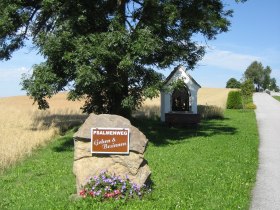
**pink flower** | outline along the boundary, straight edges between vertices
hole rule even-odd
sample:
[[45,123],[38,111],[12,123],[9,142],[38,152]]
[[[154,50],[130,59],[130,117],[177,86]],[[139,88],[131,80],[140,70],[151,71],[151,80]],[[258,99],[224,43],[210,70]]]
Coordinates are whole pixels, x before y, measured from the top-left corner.
[[119,190],[114,190],[114,194],[117,195],[121,193],[121,191]]

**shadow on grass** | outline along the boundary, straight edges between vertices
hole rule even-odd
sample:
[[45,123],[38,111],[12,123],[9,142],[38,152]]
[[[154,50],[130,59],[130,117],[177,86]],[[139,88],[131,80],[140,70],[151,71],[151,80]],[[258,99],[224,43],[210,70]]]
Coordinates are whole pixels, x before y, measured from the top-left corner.
[[74,142],[72,137],[70,136],[66,136],[61,138],[58,140],[62,142],[57,146],[54,146],[52,149],[53,151],[58,152],[64,152],[73,151],[74,149]]
[[[167,145],[171,143],[180,143],[180,139],[181,140],[187,139],[193,137],[209,137],[217,135],[234,135],[237,131],[236,127],[229,126],[226,122],[229,118],[216,119],[208,120],[204,120],[200,123],[198,127],[194,128],[179,128],[171,127],[171,128],[164,124],[160,122],[159,118],[150,119],[142,117],[140,118],[132,118],[131,121],[132,124],[144,133],[151,143],[157,146],[163,146]],[[74,150],[73,149],[74,142],[72,137],[67,136],[62,138],[58,140],[63,142],[60,145],[53,148],[54,152],[61,152]],[[78,128],[76,126],[76,131]]]
[[32,130],[41,130],[48,129],[52,127],[59,129],[59,133],[63,133],[68,130],[74,127],[79,126],[83,123],[88,116],[84,114],[49,114],[47,115],[38,115],[34,116],[33,123],[31,127]]
[[157,146],[164,146],[171,143],[177,143],[182,140],[193,137],[202,137],[218,135],[232,135],[236,133],[237,129],[233,127],[226,125],[225,121],[230,120],[226,118],[222,119],[208,120],[204,120],[195,128],[173,128],[175,127],[169,128],[166,124],[161,123],[159,119],[135,118],[131,120],[132,124],[140,129],[153,144]]

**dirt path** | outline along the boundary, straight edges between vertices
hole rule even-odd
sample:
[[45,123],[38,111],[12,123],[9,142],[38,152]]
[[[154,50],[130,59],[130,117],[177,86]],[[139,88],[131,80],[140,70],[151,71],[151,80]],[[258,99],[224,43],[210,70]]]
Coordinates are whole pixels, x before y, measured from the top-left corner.
[[269,95],[265,93],[255,93],[254,96],[254,102],[257,107],[256,112],[256,116],[257,120],[260,139],[259,154],[259,167],[257,175],[257,180],[256,185],[253,191],[253,197],[251,206],[251,210],[280,210],[280,103]]

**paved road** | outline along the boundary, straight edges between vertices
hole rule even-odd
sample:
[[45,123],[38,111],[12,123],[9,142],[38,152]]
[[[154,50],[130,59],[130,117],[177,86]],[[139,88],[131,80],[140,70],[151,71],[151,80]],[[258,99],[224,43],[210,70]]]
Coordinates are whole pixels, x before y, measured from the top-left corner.
[[280,103],[269,95],[265,93],[255,93],[253,98],[255,103],[257,107],[256,111],[256,115],[260,139],[259,154],[259,167],[257,175],[257,180],[256,185],[253,191],[253,199],[251,205],[251,210],[280,210]]

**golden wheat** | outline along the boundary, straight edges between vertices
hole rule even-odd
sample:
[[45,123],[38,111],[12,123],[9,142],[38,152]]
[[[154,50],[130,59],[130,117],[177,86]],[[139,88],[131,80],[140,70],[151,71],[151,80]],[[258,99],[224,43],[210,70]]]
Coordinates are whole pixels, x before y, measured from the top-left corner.
[[85,119],[85,115],[82,114],[80,109],[79,109],[82,104],[81,102],[70,102],[66,100],[66,93],[60,93],[53,97],[53,99],[49,100],[51,109],[44,111],[38,110],[36,105],[31,105],[34,103],[27,96],[20,96],[0,99],[0,135],[1,133],[0,142],[0,171],[16,162],[26,155],[30,154],[33,149],[51,140],[54,135],[58,134],[61,130],[65,130],[71,126],[81,123]]
[[227,97],[229,92],[235,89],[223,88],[200,88],[198,92],[198,104],[201,105],[210,105],[219,107],[225,109],[226,105]]
[[[45,111],[38,110],[36,105],[32,105],[33,101],[25,96],[21,96],[5,98],[0,98],[0,171],[14,163],[32,152],[33,149],[51,140],[53,136],[57,134],[61,131],[67,130],[70,127],[82,123],[85,119],[86,115],[82,115],[80,108],[83,104],[83,101],[72,102],[66,100],[66,93],[59,93],[49,100],[50,105],[50,109]],[[213,105],[224,108],[227,100],[227,95],[230,89],[220,88],[201,88],[198,93],[198,104],[205,105]],[[160,114],[160,98],[156,98],[152,100],[146,100],[143,104],[142,108],[135,115],[142,115],[150,117],[159,116]]]

